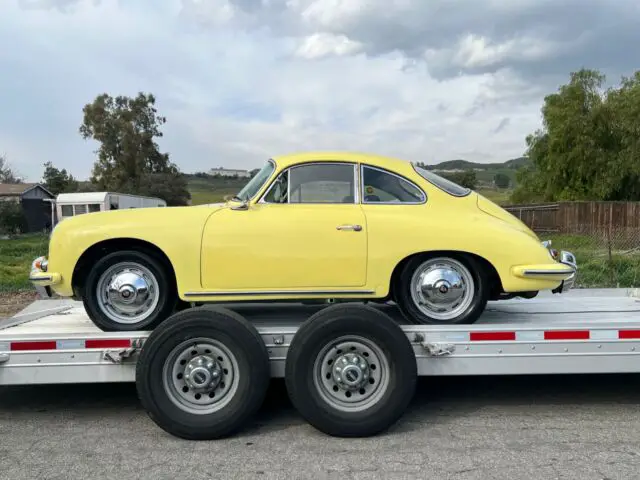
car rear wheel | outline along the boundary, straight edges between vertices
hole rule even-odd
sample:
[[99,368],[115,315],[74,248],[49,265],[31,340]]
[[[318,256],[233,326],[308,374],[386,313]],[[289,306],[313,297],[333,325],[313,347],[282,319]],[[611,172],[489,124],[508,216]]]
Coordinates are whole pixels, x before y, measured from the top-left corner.
[[425,324],[473,324],[483,312],[488,300],[489,288],[488,281],[481,264],[468,255],[435,255],[433,256],[421,256],[411,259],[403,268],[395,290],[395,300],[406,319],[412,323]]
[[172,313],[178,302],[174,283],[161,262],[150,255],[137,251],[121,251],[106,255],[95,264],[87,276],[84,288],[83,302],[88,315],[97,326],[104,331],[132,331],[150,329],[155,327]]

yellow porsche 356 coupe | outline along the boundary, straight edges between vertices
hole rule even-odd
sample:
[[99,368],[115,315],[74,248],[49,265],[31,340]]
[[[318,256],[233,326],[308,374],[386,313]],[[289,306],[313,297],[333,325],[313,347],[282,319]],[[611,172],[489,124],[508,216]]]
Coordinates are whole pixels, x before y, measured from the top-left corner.
[[30,279],[40,292],[82,299],[89,317],[104,331],[146,330],[155,327],[180,306],[213,302],[322,300],[395,302],[409,323],[454,324],[474,323],[483,311],[488,300],[535,296],[539,290],[565,291],[573,286],[577,269],[575,257],[569,252],[554,250],[514,216],[470,189],[464,188],[410,162],[382,156],[342,152],[296,154],[269,159],[239,193],[226,203],[184,207],[134,209],[92,213],[66,219],[57,225],[51,235],[48,255],[34,260]]

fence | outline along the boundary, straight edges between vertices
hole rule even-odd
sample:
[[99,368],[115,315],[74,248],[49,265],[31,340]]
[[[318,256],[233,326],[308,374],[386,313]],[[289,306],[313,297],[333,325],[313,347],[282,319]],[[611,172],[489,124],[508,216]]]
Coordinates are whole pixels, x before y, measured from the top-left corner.
[[640,202],[588,202],[564,202],[523,205],[505,205],[504,208],[519,218],[533,230],[539,232],[578,233],[591,229],[600,230],[607,228],[613,229],[624,228],[640,229]]
[[559,202],[527,205],[508,205],[504,207],[542,237],[552,240],[556,248],[569,250],[575,253],[579,263],[578,285],[584,287],[640,287],[640,202]]

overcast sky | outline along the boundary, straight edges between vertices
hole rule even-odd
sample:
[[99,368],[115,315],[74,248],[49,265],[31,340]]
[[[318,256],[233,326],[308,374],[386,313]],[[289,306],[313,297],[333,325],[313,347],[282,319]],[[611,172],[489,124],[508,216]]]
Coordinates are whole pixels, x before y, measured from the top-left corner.
[[632,0],[185,0],[0,0],[0,149],[19,173],[36,182],[41,176],[44,162],[49,161],[83,179],[89,176],[97,145],[78,135],[83,106],[101,93],[135,95],[139,90],[156,94],[160,113],[168,117],[160,145],[185,172],[203,171],[218,166],[249,169],[259,166],[270,156],[299,150],[340,149],[367,151],[430,163],[459,158],[482,162],[506,160],[523,154],[525,137],[539,127],[541,99],[568,79],[569,72],[583,66],[603,70],[612,82],[640,67],[640,2]]

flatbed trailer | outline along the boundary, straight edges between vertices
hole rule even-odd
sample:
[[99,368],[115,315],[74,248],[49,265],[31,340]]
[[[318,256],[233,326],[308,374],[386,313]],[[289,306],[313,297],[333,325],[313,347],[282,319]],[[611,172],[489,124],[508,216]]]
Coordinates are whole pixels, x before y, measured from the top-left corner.
[[444,326],[407,324],[394,305],[352,304],[313,306],[298,304],[235,304],[197,307],[178,312],[151,332],[103,332],[92,323],[79,302],[39,302],[46,307],[0,321],[0,385],[25,385],[71,383],[135,382],[142,405],[157,424],[171,434],[189,439],[212,439],[230,435],[244,425],[261,405],[270,378],[284,378],[292,403],[311,425],[332,436],[370,436],[387,428],[400,418],[412,397],[417,376],[640,373],[640,296],[636,290],[604,289],[599,290],[574,290],[561,296],[543,293],[534,299],[514,299],[490,303],[481,319],[473,325]]

